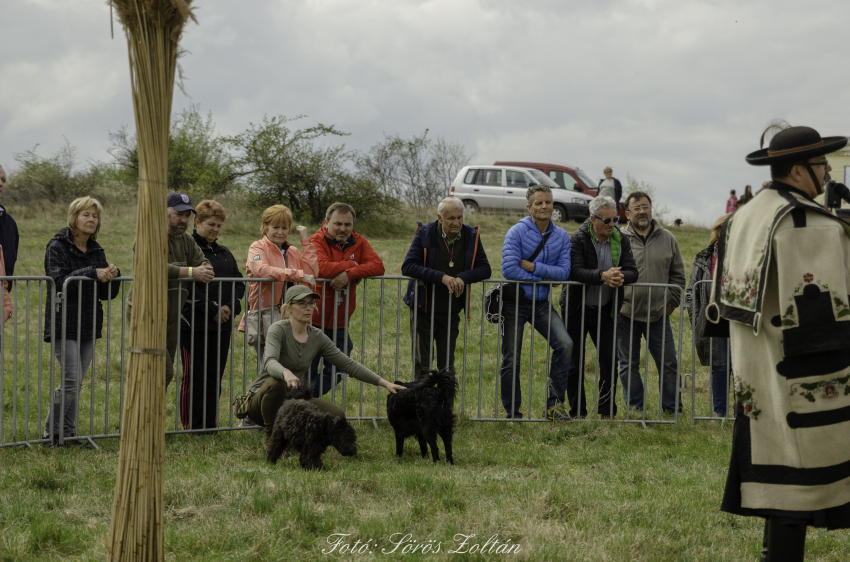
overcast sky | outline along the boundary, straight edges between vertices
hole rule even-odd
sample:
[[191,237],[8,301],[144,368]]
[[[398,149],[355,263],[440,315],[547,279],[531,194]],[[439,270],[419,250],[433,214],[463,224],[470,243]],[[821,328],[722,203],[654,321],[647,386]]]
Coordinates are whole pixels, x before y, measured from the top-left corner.
[[[211,113],[222,134],[237,133],[266,115],[306,115],[304,126],[321,122],[351,133],[344,141],[349,148],[364,150],[391,132],[409,136],[425,131],[462,143],[477,163],[489,164],[498,159],[555,162],[579,166],[596,178],[607,164],[623,182],[627,173],[657,187],[657,200],[686,221],[709,224],[723,211],[728,191],[767,179],[767,169],[746,166],[744,155],[758,148],[758,139],[767,122],[776,117],[817,128],[823,135],[850,135],[846,33],[850,4],[845,0],[692,1],[688,0],[302,0],[195,0],[198,23],[189,25],[182,44],[190,53],[182,60],[188,96],[175,93],[175,112],[195,102]],[[107,160],[108,132],[133,122],[126,43],[119,23],[110,39],[110,14],[104,0],[2,0],[0,23],[0,163],[13,172],[14,154],[39,145],[38,153],[50,156],[67,138],[78,150],[79,158]]]

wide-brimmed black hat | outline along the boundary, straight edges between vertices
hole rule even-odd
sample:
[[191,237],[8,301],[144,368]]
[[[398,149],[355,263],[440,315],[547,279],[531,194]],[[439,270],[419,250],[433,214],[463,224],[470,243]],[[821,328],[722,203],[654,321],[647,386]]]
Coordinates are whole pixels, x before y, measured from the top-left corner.
[[812,128],[803,126],[798,126],[785,129],[773,136],[767,149],[763,149],[750,154],[745,158],[749,164],[758,166],[765,165],[770,165],[783,162],[800,162],[816,156],[828,154],[840,149],[847,144],[849,138],[842,136],[821,138],[820,134]]

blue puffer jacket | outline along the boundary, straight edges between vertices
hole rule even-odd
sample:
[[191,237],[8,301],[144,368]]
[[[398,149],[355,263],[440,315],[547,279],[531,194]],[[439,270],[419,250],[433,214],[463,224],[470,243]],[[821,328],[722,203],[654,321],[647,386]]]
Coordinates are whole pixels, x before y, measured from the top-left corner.
[[[535,267],[534,273],[529,273],[520,267],[521,260],[530,258],[542,240],[543,236],[531,217],[524,217],[507,232],[504,242],[501,269],[504,279],[537,282],[545,280],[560,281],[568,280],[571,268],[571,243],[568,233],[563,229],[554,225],[551,219],[546,232],[551,233],[546,244],[534,261]],[[538,285],[537,294],[533,295],[533,285],[520,284],[524,297],[530,300],[544,300],[548,298],[550,286],[546,285]]]
[[[410,280],[403,302],[412,308],[415,301],[419,310],[427,311],[427,301],[430,294],[430,284],[438,284],[442,282],[443,273],[434,269],[438,230],[436,221],[424,225],[420,224],[402,266],[402,275],[426,282],[424,292],[416,281]],[[482,244],[477,235],[480,228],[463,224],[462,229],[462,240],[464,248],[464,270],[456,276],[463,280],[466,285],[483,281],[490,277],[491,269]],[[414,292],[419,287],[418,297],[414,297]],[[469,292],[466,299],[469,300]]]

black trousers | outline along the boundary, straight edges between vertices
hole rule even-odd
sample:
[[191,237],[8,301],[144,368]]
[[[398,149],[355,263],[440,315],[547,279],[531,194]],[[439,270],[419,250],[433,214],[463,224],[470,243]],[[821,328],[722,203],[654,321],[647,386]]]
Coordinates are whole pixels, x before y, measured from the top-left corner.
[[[183,369],[182,375],[180,413],[183,429],[212,429],[218,427],[218,411],[222,377],[226,366],[232,333],[231,331],[222,331],[220,339],[218,331],[194,332],[194,349],[192,345],[192,330],[181,330],[180,340]],[[203,409],[206,402],[206,417]]]
[[[584,376],[595,378],[598,374],[591,372],[588,376],[585,372],[586,353],[581,353],[588,334],[596,348],[599,368],[598,375],[598,399],[597,414],[602,415],[616,415],[616,405],[615,398],[617,377],[617,361],[614,355],[614,331],[615,321],[611,316],[612,306],[610,303],[600,308],[592,307],[584,307],[584,323],[582,327],[582,309],[577,310],[567,318],[567,331],[575,346],[571,355],[567,387],[567,391],[571,417],[587,416],[587,403],[584,386]],[[562,314],[566,313],[562,308]]]
[[459,333],[460,310],[453,314],[440,313],[435,311],[434,318],[433,340],[431,340],[431,316],[430,312],[417,311],[415,326],[413,309],[411,307],[410,316],[410,323],[411,339],[415,340],[414,349],[414,380],[419,380],[427,376],[429,369],[429,360],[434,349],[432,368],[439,370],[447,366],[454,367],[456,343]]

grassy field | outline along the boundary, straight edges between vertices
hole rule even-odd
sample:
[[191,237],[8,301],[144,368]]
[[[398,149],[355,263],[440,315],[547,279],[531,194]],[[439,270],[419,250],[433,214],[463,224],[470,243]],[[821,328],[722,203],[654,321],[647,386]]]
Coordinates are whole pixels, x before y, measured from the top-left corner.
[[[527,560],[757,560],[761,537],[761,522],[721,514],[718,509],[731,445],[731,423],[681,420],[677,426],[581,422],[566,426],[475,422],[471,418],[504,414],[495,404],[498,362],[495,326],[480,334],[480,287],[474,295],[467,347],[466,385],[455,442],[456,466],[436,465],[418,456],[418,446],[409,440],[403,459],[395,459],[393,433],[387,422],[355,421],[361,453],[346,459],[331,451],[325,457],[327,473],[304,473],[293,458],[271,466],[264,462],[259,432],[226,432],[208,436],[168,435],[165,473],[166,539],[167,560],[301,560],[377,558],[489,560],[504,556]],[[96,560],[104,557],[103,536],[109,525],[118,439],[99,439],[101,450],[0,448],[0,528],[3,560]],[[16,376],[28,358],[30,373],[49,373],[49,350],[40,340],[34,319],[18,318],[5,334],[19,345],[14,351],[7,340],[3,363],[3,443],[40,433],[38,404],[45,412],[48,381]],[[369,282],[353,319],[357,325],[366,313],[365,334],[356,329],[354,356],[387,378],[410,379],[408,312],[399,302],[405,284]],[[80,434],[116,433],[120,425],[120,307],[111,308],[112,343],[109,352],[99,342],[93,377],[87,377],[81,398]],[[63,210],[11,209],[23,235],[16,275],[43,275],[44,244],[63,224]],[[410,218],[391,224],[357,224],[384,260],[388,276],[397,274],[416,224]],[[130,275],[135,218],[130,206],[106,211],[100,242],[125,275]],[[259,232],[258,217],[240,212],[227,220],[221,239],[240,261]],[[809,532],[808,560],[845,560],[850,544],[846,533]],[[469,221],[482,224],[485,247],[497,277],[502,238],[516,218],[480,216]],[[257,363],[240,334],[234,341],[234,393],[249,383]],[[385,399],[366,386],[363,410],[359,411],[360,384],[349,384],[344,398],[349,416],[372,416]],[[546,349],[539,336],[534,344],[532,415],[542,414]],[[692,257],[706,244],[709,233],[699,229],[675,229],[689,274]],[[693,390],[697,415],[708,415],[708,370],[698,367]],[[689,331],[683,335],[682,373],[693,373]],[[228,426],[229,383],[222,389],[221,418]],[[472,548],[495,535],[499,543],[481,553]],[[171,419],[176,415],[172,385],[166,408]],[[379,302],[383,304],[383,340],[378,342]],[[592,374],[595,354],[589,344],[585,363]],[[363,553],[340,552],[359,539]],[[523,360],[528,366],[530,345],[527,331]],[[95,427],[88,427],[93,394]],[[691,408],[690,385],[684,397],[686,411]],[[37,308],[37,291],[33,288],[28,301]],[[28,300],[24,287],[19,287],[19,299]],[[647,418],[658,405],[650,399]],[[495,553],[501,543],[511,554]],[[658,381],[653,365],[648,380]]]

